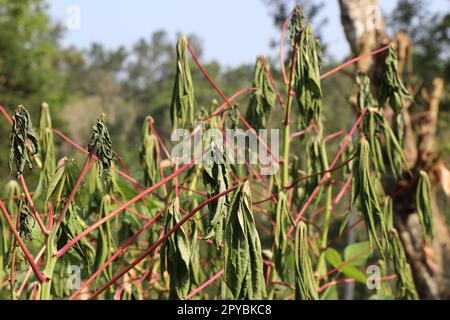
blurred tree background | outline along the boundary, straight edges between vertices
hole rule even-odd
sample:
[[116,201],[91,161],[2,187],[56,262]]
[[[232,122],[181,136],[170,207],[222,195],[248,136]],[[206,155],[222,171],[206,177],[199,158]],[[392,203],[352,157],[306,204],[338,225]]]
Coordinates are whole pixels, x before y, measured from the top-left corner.
[[[48,5],[45,0],[0,0],[0,103],[11,113],[19,103],[29,108],[36,123],[41,102],[49,102],[54,119],[54,126],[85,147],[95,119],[101,112],[106,112],[114,146],[138,178],[139,172],[138,149],[143,121],[147,115],[153,115],[158,130],[168,143],[171,129],[169,112],[175,72],[176,36],[168,34],[163,30],[155,32],[146,38],[137,39],[132,47],[107,48],[100,43],[94,43],[86,50],[60,45],[64,35],[62,26],[52,21],[49,15]],[[407,80],[419,83],[419,89],[429,89],[435,76],[444,78],[445,88],[441,101],[437,134],[437,150],[446,166],[450,167],[450,42],[450,12],[429,12],[426,0],[399,0],[394,11],[384,15],[387,32],[392,35],[401,30],[410,36],[413,46],[411,67],[415,78]],[[354,92],[354,70],[352,65],[338,74],[323,81],[323,90],[325,97],[326,134],[348,127],[354,122],[354,113],[350,106],[349,99]],[[327,20],[318,15],[325,2],[320,0],[262,0],[272,16],[274,25],[280,29],[285,18],[297,2],[301,4],[307,17],[313,23],[315,35],[320,39]],[[230,96],[239,89],[250,87],[254,65],[225,68],[217,61],[209,61],[204,65],[226,95]],[[209,107],[215,98],[221,104],[220,98],[196,67],[192,66],[198,106]],[[0,119],[0,128],[0,172],[6,172],[9,128],[4,119]],[[57,138],[57,148],[61,155],[75,156],[77,152]],[[280,79],[278,56],[268,56],[268,60],[275,78]],[[188,35],[190,42],[201,59],[202,44],[197,35]],[[441,196],[438,200],[444,213],[450,222],[450,210],[446,198]],[[322,67],[323,72],[331,69],[342,62],[325,59],[326,63]],[[281,120],[281,113],[279,109],[271,118],[273,127],[278,127]],[[241,112],[245,113],[246,101],[244,97],[235,101],[240,104]],[[421,112],[421,103],[412,106],[416,114]],[[0,186],[9,178],[3,174],[0,178]],[[327,58],[327,43],[322,43],[324,54]],[[279,39],[273,39],[273,45],[277,47]]]

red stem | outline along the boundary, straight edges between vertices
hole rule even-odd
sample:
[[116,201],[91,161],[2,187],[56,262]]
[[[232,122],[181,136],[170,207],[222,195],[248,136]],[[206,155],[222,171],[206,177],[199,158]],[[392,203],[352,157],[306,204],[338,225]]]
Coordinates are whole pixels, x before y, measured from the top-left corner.
[[[54,133],[61,137],[63,139],[70,144],[79,150],[87,155],[89,154],[89,151],[88,151],[66,136],[60,131],[56,129],[52,129]],[[134,184],[137,185],[142,188],[145,188],[145,186],[136,180],[120,170],[114,167],[111,169],[128,180]],[[93,157],[94,159],[98,160],[96,156],[94,154]]]
[[28,261],[36,276],[41,283],[45,281],[49,280],[49,278],[41,273],[37,265],[34,261],[34,259],[28,250],[26,246],[15,227],[13,222],[10,216],[7,211],[6,207],[2,201],[0,201],[0,208],[16,240],[19,244]]
[[19,179],[26,198],[28,203],[41,230],[43,234],[47,237],[49,233],[44,224],[34,204],[29,192],[24,178],[23,175],[20,175]]
[[[193,51],[188,41],[187,46],[188,50],[190,53],[194,61],[202,73],[207,79],[217,92],[227,104],[230,108],[233,108],[232,104],[213,80],[211,77],[201,64],[200,62]],[[265,143],[248,123],[242,115],[243,114],[239,114],[239,117],[242,123],[254,134],[257,139],[266,149],[272,156],[274,154],[273,153],[270,147],[268,147],[266,143]],[[275,159],[281,163],[284,162],[279,157]]]
[[0,105],[0,111],[8,122],[9,122],[10,125],[14,124],[13,123],[12,119],[4,108],[4,107]]
[[222,276],[224,272],[224,269],[221,269],[218,273],[205,282],[197,288],[190,293],[188,294],[187,299],[188,300],[192,298],[192,297],[196,295],[211,284],[216,280]]
[[[26,273],[24,278],[17,292],[17,299],[19,299],[31,274],[33,271],[34,270],[30,266]],[[45,251],[46,247],[45,244],[44,246],[39,252],[34,261],[37,264]]]
[[[230,102],[237,98],[238,97],[248,92],[252,92],[257,90],[259,88],[253,87],[250,88],[242,89],[238,91],[228,99]],[[203,120],[206,121],[207,121],[223,112],[223,110],[229,105],[226,102],[220,106],[210,115]]]
[[389,48],[389,45],[386,46],[381,48],[363,55],[354,58],[346,62],[331,70],[320,76],[321,80],[352,64],[360,60],[370,57],[386,50]]
[[101,225],[115,216],[136,202],[143,198],[148,194],[154,191],[186,170],[194,164],[195,159],[188,164],[187,164],[164,179],[137,195],[120,206],[115,210],[110,213],[92,225],[75,237],[59,250],[56,252],[55,256],[59,257],[65,253],[68,250],[85,236],[97,228]]
[[[355,282],[355,280],[351,278],[342,278],[334,280],[333,280],[325,284],[318,288],[318,290],[317,290],[319,293],[322,292],[329,287],[330,287],[337,284],[344,283],[351,283]],[[374,280],[383,281],[388,281],[396,278],[396,274],[392,275],[381,277],[374,278]]]

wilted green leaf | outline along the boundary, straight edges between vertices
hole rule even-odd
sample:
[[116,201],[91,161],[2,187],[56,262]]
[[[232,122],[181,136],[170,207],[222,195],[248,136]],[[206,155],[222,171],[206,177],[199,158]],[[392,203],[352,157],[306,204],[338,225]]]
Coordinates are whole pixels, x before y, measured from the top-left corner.
[[[165,269],[165,263],[167,263],[167,271],[170,276],[170,288],[169,299],[180,300],[186,299],[190,286],[190,274],[191,252],[191,246],[190,241],[184,226],[180,226],[166,241],[161,248],[161,259],[162,273]],[[166,227],[165,232],[167,232],[171,229],[181,220],[180,215],[179,201],[177,197],[172,203],[168,211],[166,218]]]
[[393,265],[396,276],[396,283],[397,289],[396,296],[398,299],[409,300],[414,300],[418,299],[418,297],[415,286],[410,266],[406,259],[405,252],[397,231],[395,229],[391,229],[388,234],[388,238],[390,245],[390,255]]
[[[226,156],[225,156],[222,145],[213,144],[211,151],[211,157],[208,161],[204,161],[204,165],[202,173],[203,178],[203,182],[209,198],[219,194],[227,190],[230,186],[228,175],[228,171],[226,163]],[[230,203],[229,202],[229,194],[227,194],[213,201],[209,205],[209,224],[205,238],[206,240],[213,239],[217,246],[221,246],[223,239],[223,232],[224,230]]]
[[28,165],[29,169],[32,169],[32,165],[31,158],[39,152],[39,143],[34,130],[29,113],[24,106],[20,105],[16,109],[15,113],[12,119],[13,123],[11,130],[10,137],[11,146],[9,156],[9,166],[10,174],[18,176],[22,175],[25,166]]
[[309,245],[307,239],[307,228],[303,221],[300,221],[297,226],[295,242],[295,290],[296,299],[303,300],[318,300],[317,284],[315,279],[309,254]]
[[250,185],[246,181],[237,191],[233,199],[230,211],[226,225],[225,235],[226,239],[225,246],[225,265],[224,276],[225,282],[234,299],[264,299],[266,296],[266,291],[263,270],[263,264],[260,240],[256,228],[251,205]]
[[431,243],[434,238],[435,233],[431,205],[431,187],[429,179],[427,173],[424,171],[420,171],[420,175],[417,187],[416,196],[416,205],[420,223],[423,232],[427,241]]
[[258,89],[252,93],[247,110],[246,119],[252,128],[256,130],[267,128],[268,119],[269,120],[271,111],[276,103],[276,93],[265,70],[264,66],[261,60],[263,57],[259,57],[255,65],[254,77],[252,86]]
[[188,41],[185,36],[181,36],[178,41],[177,46],[177,57],[176,74],[170,112],[171,112],[172,125],[174,130],[178,128],[185,128],[190,125],[194,125],[196,104],[193,84],[187,53],[187,45]]
[[104,121],[104,115],[102,114],[96,121],[95,125],[93,126],[93,130],[88,146],[88,150],[97,156],[99,165],[99,175],[105,182],[109,180],[111,173],[112,161],[114,158],[114,153],[112,149],[112,144],[109,132],[107,127]]

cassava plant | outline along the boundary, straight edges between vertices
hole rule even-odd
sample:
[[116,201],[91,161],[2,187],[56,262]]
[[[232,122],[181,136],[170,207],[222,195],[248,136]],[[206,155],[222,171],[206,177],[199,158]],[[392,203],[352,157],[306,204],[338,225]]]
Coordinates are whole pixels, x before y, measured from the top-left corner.
[[[380,92],[374,92],[368,76],[360,72],[355,79],[355,98],[352,104],[333,108],[351,108],[356,112],[353,127],[329,134],[324,111],[322,80],[340,70],[341,66],[322,75],[320,46],[300,7],[296,6],[285,22],[283,32],[290,31],[289,58],[281,66],[281,80],[272,76],[269,60],[259,56],[255,65],[252,87],[241,90],[228,99],[203,67],[185,36],[180,37],[176,47],[176,65],[172,101],[167,101],[173,129],[191,129],[190,140],[203,151],[190,161],[180,163],[171,154],[151,115],[145,118],[139,151],[140,169],[129,170],[114,150],[104,114],[97,118],[85,150],[52,126],[49,106],[44,103],[41,108],[39,127],[34,129],[30,114],[24,106],[18,106],[11,120],[3,106],[1,111],[11,128],[9,166],[13,179],[3,187],[0,202],[0,297],[22,299],[339,299],[345,283],[354,282],[360,286],[361,297],[418,299],[413,276],[395,225],[397,197],[384,188],[383,178],[390,173],[397,182],[406,178],[415,189],[417,211],[424,236],[430,243],[434,236],[430,181],[427,174],[409,167],[403,152],[402,110],[406,99],[412,99],[398,74],[396,48],[391,45],[365,56],[356,58],[353,62],[387,51],[385,73]],[[229,129],[247,129],[280,169],[261,176],[262,161],[249,144],[235,151],[245,155],[240,163],[231,163],[225,148],[230,143],[197,139],[203,129],[216,129],[219,133]],[[197,108],[192,71],[194,63],[223,100],[222,106],[213,96],[210,108]],[[58,161],[55,140],[59,136],[84,153],[82,165],[78,167],[75,155],[68,154]],[[281,157],[259,134],[259,129],[281,129]],[[382,284],[377,292],[367,288],[367,265],[379,265]],[[353,229],[359,230],[356,243],[347,244],[344,236]],[[73,278],[68,267],[79,267],[79,287],[72,286]],[[239,104],[231,101],[246,95],[249,100]],[[32,190],[25,180],[25,176],[38,184]],[[393,117],[386,117],[387,111],[392,111]]]

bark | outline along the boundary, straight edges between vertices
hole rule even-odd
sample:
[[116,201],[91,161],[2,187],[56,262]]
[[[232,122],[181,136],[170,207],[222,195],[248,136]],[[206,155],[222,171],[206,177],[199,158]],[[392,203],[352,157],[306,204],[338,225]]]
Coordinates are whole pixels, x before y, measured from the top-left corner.
[[[339,4],[341,9],[341,19],[345,34],[354,56],[358,56],[374,50],[380,46],[380,43],[383,43],[385,38],[384,22],[378,2],[378,0],[339,0]],[[368,73],[373,63],[373,58],[369,58],[358,61],[356,65],[356,71]]]
[[[449,172],[442,163],[434,149],[434,142],[437,126],[439,106],[444,84],[442,79],[436,78],[433,82],[430,92],[423,91],[426,111],[419,115],[417,120],[413,121],[409,113],[409,105],[406,106],[403,116],[405,125],[405,153],[414,178],[407,177],[402,181],[395,183],[393,177],[385,177],[385,191],[389,194],[396,190],[403,189],[394,197],[395,226],[398,230],[409,262],[413,272],[414,279],[419,296],[423,299],[435,299],[450,298],[450,238],[449,229],[436,204],[434,193],[436,187],[439,183],[450,192]],[[384,31],[382,17],[379,17],[379,28],[363,28],[367,20],[367,13],[374,10],[375,5],[381,13],[377,0],[339,0],[343,27],[354,57],[386,45],[390,40]],[[432,206],[436,237],[432,244],[425,243],[415,206],[415,196],[417,177],[420,170],[425,170],[429,175],[433,188]],[[395,40],[397,44],[399,60],[399,70],[401,75],[410,78],[411,70],[410,60],[412,47],[409,37],[403,33],[397,33]],[[378,88],[384,69],[384,63],[385,55],[377,55],[373,60],[365,59],[355,68],[357,72],[367,72],[370,76],[375,89]]]

